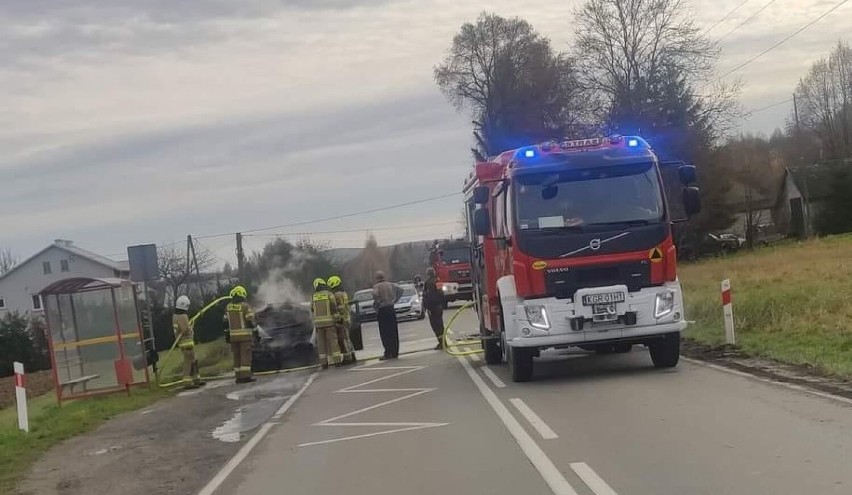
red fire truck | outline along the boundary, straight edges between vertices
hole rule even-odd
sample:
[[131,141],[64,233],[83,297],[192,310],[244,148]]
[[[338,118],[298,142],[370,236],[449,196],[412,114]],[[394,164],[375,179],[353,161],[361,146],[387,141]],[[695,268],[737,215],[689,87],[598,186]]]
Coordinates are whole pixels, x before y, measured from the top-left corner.
[[[686,217],[700,211],[700,200],[693,166],[677,162],[661,162],[645,140],[637,136],[613,136],[602,138],[549,142],[508,151],[476,165],[464,188],[469,236],[472,248],[472,280],[487,363],[508,363],[513,381],[528,381],[533,375],[533,360],[543,349],[575,347],[602,352],[628,352],[634,344],[646,345],[656,368],[673,367],[679,362],[680,333],[686,326],[671,225],[684,218],[674,218],[673,209],[681,209]],[[677,175],[683,203],[672,209],[666,199],[664,176]]]
[[430,265],[435,271],[446,303],[458,300],[472,300],[472,290],[470,268],[470,246],[467,240],[436,240],[429,251]]

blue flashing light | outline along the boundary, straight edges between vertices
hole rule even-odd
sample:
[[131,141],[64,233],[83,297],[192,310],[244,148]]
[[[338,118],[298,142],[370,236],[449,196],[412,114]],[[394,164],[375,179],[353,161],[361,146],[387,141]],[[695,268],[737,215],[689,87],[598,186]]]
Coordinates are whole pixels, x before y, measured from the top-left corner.
[[639,143],[639,140],[635,138],[629,138],[627,142],[628,147],[638,147]]
[[527,158],[534,158],[535,156],[535,150],[531,149],[528,149],[524,151],[524,157]]

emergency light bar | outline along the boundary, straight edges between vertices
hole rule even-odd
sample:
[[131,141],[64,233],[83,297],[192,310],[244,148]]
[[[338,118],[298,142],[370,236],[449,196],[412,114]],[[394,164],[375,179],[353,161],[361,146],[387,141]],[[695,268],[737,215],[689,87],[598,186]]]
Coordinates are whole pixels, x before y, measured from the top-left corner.
[[536,145],[519,148],[515,150],[514,157],[516,160],[527,161],[538,161],[539,158],[544,158],[547,154],[606,148],[612,148],[622,146],[632,149],[646,149],[650,148],[647,142],[639,136],[627,136],[613,135],[608,137],[601,137],[571,140],[564,140],[560,142],[553,141],[549,141]]

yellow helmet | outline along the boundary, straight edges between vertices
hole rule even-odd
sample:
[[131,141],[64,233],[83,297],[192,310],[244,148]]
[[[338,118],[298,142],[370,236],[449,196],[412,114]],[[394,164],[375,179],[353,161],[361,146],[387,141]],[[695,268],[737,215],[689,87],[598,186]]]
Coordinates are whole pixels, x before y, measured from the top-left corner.
[[328,287],[332,289],[339,287],[342,283],[342,279],[338,276],[335,275],[328,278],[327,283]]
[[247,293],[246,289],[242,286],[237,285],[230,292],[230,294],[229,294],[231,298],[243,298],[243,299],[247,298]]
[[326,285],[326,281],[324,279],[320,278],[315,278],[313,282],[313,287],[315,290],[321,285]]

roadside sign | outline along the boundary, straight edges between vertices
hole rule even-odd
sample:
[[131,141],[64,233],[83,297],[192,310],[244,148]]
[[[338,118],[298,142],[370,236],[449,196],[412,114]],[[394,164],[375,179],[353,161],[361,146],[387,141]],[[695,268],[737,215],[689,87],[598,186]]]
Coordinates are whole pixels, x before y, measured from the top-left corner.
[[25,373],[23,364],[19,362],[14,362],[13,367],[15,378],[15,388],[19,430],[29,432],[28,413],[26,391]]
[[721,282],[721,294],[722,298],[726,343],[734,345],[736,343],[732,307],[731,284],[729,279],[726,279]]

